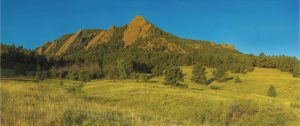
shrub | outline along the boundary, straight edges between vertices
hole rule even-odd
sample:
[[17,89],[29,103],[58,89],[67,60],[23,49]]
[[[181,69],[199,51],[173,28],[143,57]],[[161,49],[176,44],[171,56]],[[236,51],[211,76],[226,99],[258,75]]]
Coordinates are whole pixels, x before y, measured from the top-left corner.
[[68,79],[74,80],[78,80],[78,73],[74,72],[68,72],[67,76],[65,77]]
[[164,83],[168,85],[177,86],[180,84],[176,81],[183,81],[183,78],[184,76],[181,70],[176,66],[169,66],[166,70],[164,74],[165,79]]
[[234,125],[232,124],[239,125],[244,125],[238,123],[244,122],[240,120],[246,120],[247,118],[251,118],[251,117],[256,115],[259,109],[253,102],[249,101],[239,102],[236,101],[232,103],[227,110],[225,120],[225,125]]
[[90,81],[92,79],[93,75],[89,72],[83,71],[85,72],[79,72],[78,76],[78,80],[86,82]]
[[268,94],[267,92],[268,96],[272,97],[276,97],[277,95],[275,87],[272,85],[271,84],[268,90]]
[[242,82],[238,76],[235,78],[235,83],[241,83]]
[[205,67],[201,64],[196,64],[193,69],[192,73],[192,77],[191,80],[197,83],[202,84],[207,84],[207,79],[205,75],[206,74],[205,71]]
[[221,64],[222,65],[219,65],[213,73],[214,77],[218,79],[223,77],[225,74],[227,70],[226,66]]
[[118,59],[117,66],[119,74],[119,77],[122,79],[128,78],[131,73],[133,70],[133,64],[131,60],[123,58],[122,57],[119,61]]

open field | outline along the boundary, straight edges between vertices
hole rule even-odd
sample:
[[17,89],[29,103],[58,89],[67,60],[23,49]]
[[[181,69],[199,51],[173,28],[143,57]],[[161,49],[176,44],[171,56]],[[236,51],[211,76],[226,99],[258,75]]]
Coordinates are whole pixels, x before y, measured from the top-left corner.
[[[256,126],[276,125],[280,126],[287,125],[299,125],[300,118],[299,115],[299,78],[292,77],[292,75],[275,69],[255,68],[254,72],[250,72],[246,74],[233,74],[229,73],[227,76],[234,77],[239,76],[243,83],[234,83],[234,79],[223,83],[214,82],[210,84],[219,89],[212,89],[208,86],[196,84],[190,81],[192,67],[182,67],[183,72],[186,74],[184,83],[189,85],[187,89],[179,88],[163,85],[163,77],[152,78],[149,82],[144,82],[133,80],[95,80],[86,83],[78,81],[66,80],[62,82],[58,79],[48,79],[35,83],[32,79],[23,77],[15,78],[1,78],[1,125],[29,125],[50,125],[109,125],[115,126],[122,125],[138,125],[149,125],[153,126],[162,125],[228,125]],[[267,96],[267,91],[270,85],[274,85],[277,91],[278,96],[274,98]],[[207,76],[211,76],[210,68]]]

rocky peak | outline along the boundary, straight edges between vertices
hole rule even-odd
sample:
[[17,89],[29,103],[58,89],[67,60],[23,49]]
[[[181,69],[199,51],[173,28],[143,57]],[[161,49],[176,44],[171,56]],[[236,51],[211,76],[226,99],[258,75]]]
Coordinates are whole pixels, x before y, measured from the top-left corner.
[[152,35],[154,33],[150,32],[152,27],[155,27],[152,24],[147,21],[141,16],[137,16],[133,18],[133,19],[128,25],[125,31],[124,32],[123,40],[125,44],[125,46],[127,46],[131,44],[137,40],[137,39],[141,37],[141,38],[145,38]]

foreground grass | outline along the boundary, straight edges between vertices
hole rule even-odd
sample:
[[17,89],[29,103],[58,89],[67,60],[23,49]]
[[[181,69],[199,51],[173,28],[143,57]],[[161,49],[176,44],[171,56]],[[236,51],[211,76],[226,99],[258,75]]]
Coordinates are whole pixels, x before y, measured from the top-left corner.
[[[110,125],[114,126],[123,125],[195,125],[267,125],[299,125],[299,79],[293,78],[290,74],[271,69],[257,69],[253,72],[245,74],[229,74],[229,76],[239,76],[243,83],[236,84],[233,80],[223,83],[214,82],[211,84],[219,88],[217,90],[213,90],[206,86],[196,84],[190,81],[191,71],[191,67],[183,67],[183,71],[186,74],[184,83],[188,84],[190,88],[184,89],[176,88],[163,85],[161,77],[151,79],[150,82],[137,82],[134,80],[96,80],[86,83],[76,81],[64,80],[62,85],[59,80],[53,79],[49,79],[35,83],[31,80],[27,78],[1,78],[1,125],[68,125]],[[270,84],[274,85],[279,95],[274,98],[266,96],[267,90]]]

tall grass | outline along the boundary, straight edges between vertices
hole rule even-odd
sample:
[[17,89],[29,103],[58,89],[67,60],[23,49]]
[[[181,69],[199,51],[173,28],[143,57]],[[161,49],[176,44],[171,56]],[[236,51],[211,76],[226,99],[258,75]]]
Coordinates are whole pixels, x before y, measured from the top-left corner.
[[[128,126],[139,126],[148,125],[152,126],[177,125],[215,125],[217,126],[230,125],[251,126],[256,125],[261,126],[270,125],[274,126],[295,125],[299,125],[299,100],[296,99],[297,94],[293,94],[299,89],[289,88],[294,87],[293,78],[284,78],[288,83],[285,85],[274,84],[278,90],[278,97],[273,98],[266,96],[267,89],[259,89],[257,84],[249,85],[252,82],[250,74],[240,75],[244,82],[237,84],[230,81],[222,84],[212,83],[220,88],[216,90],[209,89],[209,86],[195,85],[187,80],[186,83],[190,85],[188,89],[175,88],[170,86],[163,85],[163,80],[160,78],[154,78],[149,82],[137,82],[133,80],[97,80],[86,83],[77,81],[63,80],[63,85],[59,79],[48,79],[35,83],[27,78],[14,78],[1,80],[1,116],[0,125],[7,126],[17,125],[28,126],[56,126],[63,125],[67,126],[74,125]],[[248,92],[241,93],[240,90],[245,90],[245,85],[249,87]],[[260,80],[255,75],[255,82],[264,82],[264,80]],[[278,73],[267,72],[268,76],[276,74],[284,76]],[[285,96],[289,91],[291,96]],[[237,92],[232,89],[239,89]]]

